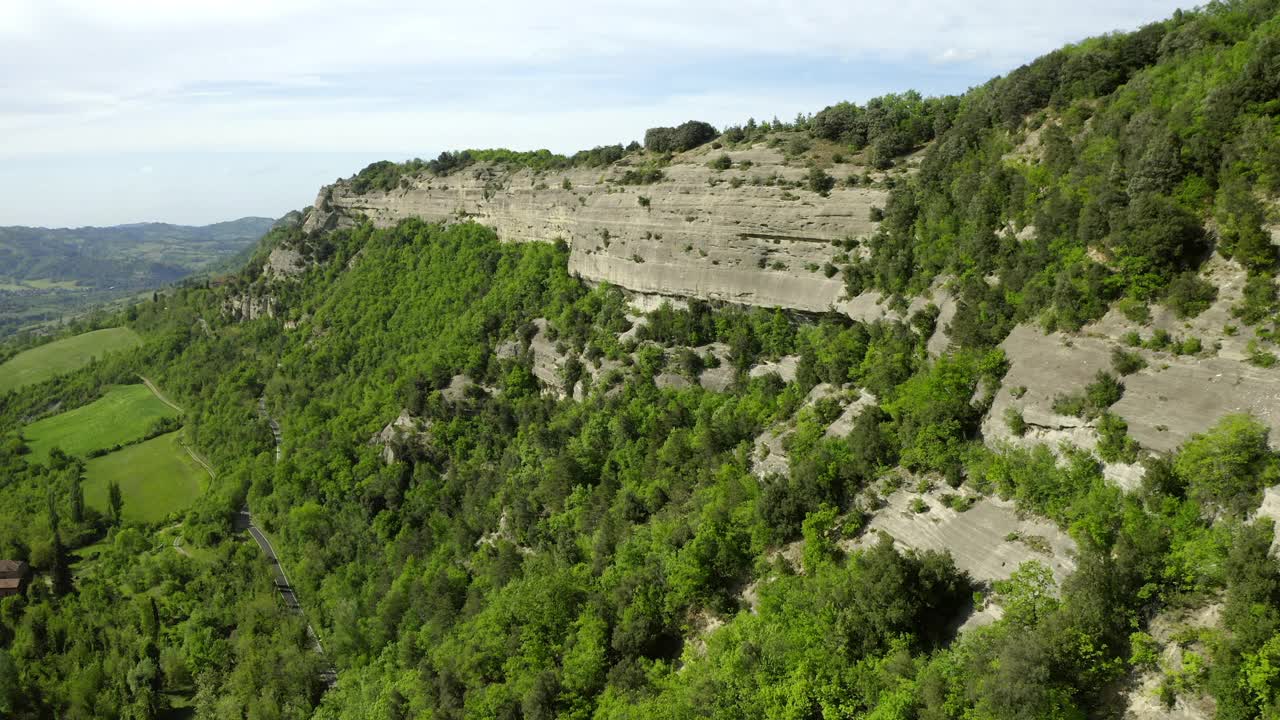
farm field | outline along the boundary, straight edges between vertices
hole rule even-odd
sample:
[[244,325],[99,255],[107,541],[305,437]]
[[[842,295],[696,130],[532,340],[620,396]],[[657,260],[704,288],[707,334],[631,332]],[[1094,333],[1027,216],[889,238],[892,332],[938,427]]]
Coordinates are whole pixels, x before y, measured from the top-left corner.
[[24,351],[0,366],[0,393],[5,392],[43,381],[61,374],[75,370],[86,365],[95,357],[100,357],[107,352],[131,348],[141,344],[141,339],[133,330],[126,328],[109,328],[85,333]]
[[179,431],[163,435],[153,439],[92,460],[87,464],[84,491],[86,504],[105,512],[108,504],[108,484],[114,480],[120,487],[123,499],[123,516],[128,521],[155,522],[162,520],[171,512],[185,508],[201,493],[207,483],[208,475],[187,453],[179,441]]
[[93,450],[104,449],[138,439],[160,418],[177,416],[176,412],[142,384],[112,387],[102,398],[92,403],[36,422],[25,427],[23,432],[31,452],[29,457],[34,461],[44,461],[52,447],[57,446],[69,454],[84,457]]

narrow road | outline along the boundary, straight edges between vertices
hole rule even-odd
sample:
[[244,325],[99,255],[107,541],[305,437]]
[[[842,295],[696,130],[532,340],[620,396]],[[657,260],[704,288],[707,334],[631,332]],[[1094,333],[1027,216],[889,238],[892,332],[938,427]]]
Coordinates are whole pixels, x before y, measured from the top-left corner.
[[[237,530],[247,530],[265,555],[271,567],[275,585],[286,607],[291,611],[305,617],[300,603],[274,548],[264,532],[258,527],[246,505],[236,516],[234,524]],[[268,420],[274,437],[277,463],[281,456],[282,433],[279,424],[266,413],[265,395],[259,399],[259,414]],[[179,413],[183,412],[182,408],[166,398],[149,378],[138,375],[156,397]],[[216,478],[216,473],[208,462],[183,441],[182,445],[191,457],[209,472],[212,478]],[[324,649],[321,640],[308,621],[306,628],[316,652],[323,657]],[[336,683],[336,670],[328,666],[320,674],[320,679],[331,689]],[[179,538],[174,538],[173,546],[178,552],[188,556],[187,551],[179,545]]]
[[[287,608],[305,618],[301,605],[275,550],[266,534],[256,524],[247,506],[237,514],[236,527],[248,531],[265,555],[271,567],[275,584]],[[321,640],[308,621],[306,628],[308,636],[312,641],[315,651],[323,657],[325,653]],[[332,668],[328,668],[321,672],[321,678],[330,689],[336,682],[336,671]]]
[[265,394],[259,397],[258,406],[258,412],[259,416],[267,420],[273,435],[275,447],[275,459],[278,463],[282,454],[282,431],[279,424],[267,411],[265,400]]

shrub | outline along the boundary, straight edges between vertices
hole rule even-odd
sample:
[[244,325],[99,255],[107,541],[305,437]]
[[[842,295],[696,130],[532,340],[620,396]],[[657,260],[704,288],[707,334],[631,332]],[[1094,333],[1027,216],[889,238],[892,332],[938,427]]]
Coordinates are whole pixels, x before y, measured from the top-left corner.
[[824,196],[828,195],[835,185],[835,179],[819,167],[814,166],[810,169],[807,180],[807,183],[810,190]]
[[883,208],[872,206],[869,211],[869,219],[873,222],[882,222],[885,218],[885,214]]
[[1253,325],[1263,321],[1275,315],[1280,308],[1277,302],[1277,292],[1274,277],[1268,273],[1256,273],[1249,273],[1244,289],[1242,303],[1232,308],[1232,313],[1246,324]]
[[660,169],[652,165],[647,164],[639,167],[626,170],[623,175],[618,181],[619,184],[626,185],[641,185],[652,184],[660,181],[665,178],[665,173]]
[[795,136],[787,143],[786,152],[787,156],[797,156],[802,155],[810,150],[811,144],[808,138],[801,136]]
[[1275,354],[1264,349],[1262,347],[1257,340],[1250,340],[1247,346],[1248,362],[1256,366],[1266,368],[1270,368],[1276,365],[1278,359]]
[[1118,462],[1131,463],[1136,460],[1138,447],[1137,443],[1127,435],[1128,423],[1117,415],[1104,411],[1099,417],[1097,427],[1099,438],[1097,449],[1099,456],[1106,462]]
[[644,137],[644,146],[646,150],[657,153],[680,152],[686,151],[715,139],[718,134],[715,128],[707,122],[691,120],[674,127],[657,127],[647,130]]
[[1145,302],[1136,298],[1130,297],[1126,297],[1117,302],[1117,307],[1126,318],[1133,322],[1144,324],[1150,322],[1151,318],[1149,308]]
[[1014,436],[1020,437],[1025,434],[1027,427],[1023,414],[1018,408],[1012,407],[1007,407],[1003,416],[1009,429]]
[[1069,395],[1061,394],[1055,397],[1052,407],[1055,413],[1089,419],[1096,418],[1123,396],[1124,386],[1112,375],[1103,371],[1099,371],[1094,382],[1086,386],[1083,392]]
[[1217,288],[1212,284],[1200,278],[1195,273],[1187,272],[1179,275],[1169,284],[1164,300],[1164,304],[1176,313],[1177,317],[1184,318],[1193,317],[1200,314],[1210,306],[1217,297]]
[[732,160],[728,154],[722,153],[708,162],[708,167],[718,171],[729,170],[732,166]]
[[1146,361],[1140,354],[1117,347],[1112,350],[1112,362],[1114,371],[1122,376],[1131,374],[1147,367]]

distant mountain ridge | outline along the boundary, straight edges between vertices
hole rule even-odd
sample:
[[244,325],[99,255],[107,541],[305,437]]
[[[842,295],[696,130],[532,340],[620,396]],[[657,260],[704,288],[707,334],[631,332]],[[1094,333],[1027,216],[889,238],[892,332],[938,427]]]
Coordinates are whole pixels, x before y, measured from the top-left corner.
[[97,304],[162,286],[201,271],[211,270],[253,246],[276,222],[271,218],[247,217],[201,226],[146,222],[104,227],[56,228],[16,226],[0,227],[0,335]]

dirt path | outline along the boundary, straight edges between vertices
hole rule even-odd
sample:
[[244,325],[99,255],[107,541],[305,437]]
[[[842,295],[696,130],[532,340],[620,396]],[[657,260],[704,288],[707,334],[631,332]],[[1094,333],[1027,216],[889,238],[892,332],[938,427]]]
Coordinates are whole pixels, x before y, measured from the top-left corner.
[[176,411],[180,413],[184,412],[183,408],[168,399],[151,380],[144,376],[138,375],[148,389],[161,401]]
[[[209,462],[189,445],[183,437],[179,437],[179,442],[183,448],[195,462],[202,466],[209,474],[211,479],[216,479],[217,474]],[[184,409],[167,398],[150,379],[142,375],[138,375],[145,385],[155,396],[158,399],[179,413],[184,413]]]

